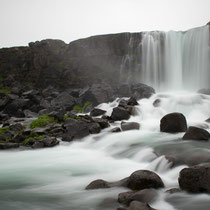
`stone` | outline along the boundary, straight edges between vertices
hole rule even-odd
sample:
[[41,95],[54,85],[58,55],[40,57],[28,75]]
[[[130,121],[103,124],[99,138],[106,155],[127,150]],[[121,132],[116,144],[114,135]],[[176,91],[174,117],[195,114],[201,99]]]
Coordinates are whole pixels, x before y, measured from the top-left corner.
[[60,93],[56,98],[51,101],[51,105],[54,107],[62,108],[69,111],[73,108],[75,104],[75,100],[74,97],[73,97],[68,93],[64,91],[65,92]]
[[201,128],[196,127],[192,126],[190,126],[187,130],[183,137],[184,140],[204,140],[208,141],[208,140],[210,137],[210,136],[209,132]]
[[34,149],[43,148],[44,148],[44,143],[41,141],[35,141],[32,145],[31,147]]
[[139,104],[136,99],[135,97],[130,97],[127,102],[127,106],[128,105],[134,106]]
[[20,145],[17,143],[0,143],[0,148],[1,150],[8,149],[18,148]]
[[180,113],[178,113],[174,112],[176,113],[171,113],[166,115],[161,119],[160,124],[160,131],[163,132],[173,133],[180,132],[185,132],[187,129],[187,124],[186,119],[184,115]]
[[129,210],[156,210],[153,208],[148,204],[137,201],[132,201],[128,209]]
[[121,124],[121,128],[123,131],[132,130],[139,130],[140,128],[140,124],[136,122],[122,122]]
[[210,89],[201,89],[197,92],[199,93],[207,95],[210,95]]
[[145,203],[149,203],[153,202],[156,198],[158,194],[157,194],[156,190],[152,189],[146,189],[135,192],[137,191],[132,191],[121,193],[118,196],[118,202],[125,205],[129,205],[132,201],[139,201]]
[[161,103],[161,100],[160,99],[156,99],[153,103],[154,108],[155,107],[159,107]]
[[25,117],[24,113],[22,112],[18,105],[14,103],[11,103],[9,104],[5,107],[4,112],[5,113],[11,116],[18,117],[16,118],[21,118]]
[[100,125],[98,124],[100,123],[90,123],[88,124],[89,130],[89,131],[91,134],[95,134],[100,133],[101,129]]
[[42,142],[44,145],[44,147],[53,147],[59,144],[59,142],[55,137],[51,137],[47,136],[46,138],[42,140]]
[[88,190],[97,189],[110,188],[110,186],[108,182],[104,180],[100,179],[98,179],[93,181],[84,189]]
[[65,141],[70,141],[74,139],[80,139],[90,134],[88,125],[86,124],[89,124],[81,120],[78,120],[69,118],[64,121],[64,127],[67,131],[63,136],[62,140]]
[[106,113],[106,111],[98,108],[94,108],[92,111],[91,109],[90,116],[94,117],[102,115]]
[[209,165],[200,166],[196,166],[182,169],[179,175],[179,180],[178,178],[179,184],[179,185],[181,189],[191,193],[210,193],[210,165],[208,164]]
[[106,128],[110,126],[108,120],[100,118],[93,118],[93,121],[99,124],[101,128],[102,129]]
[[155,92],[155,90],[151,87],[147,85],[140,83],[136,83],[138,84],[133,84],[131,88],[132,96],[138,100],[144,98],[148,98],[152,96]]
[[134,172],[129,176],[129,177],[127,181],[127,187],[133,190],[140,190],[152,188],[156,189],[164,187],[164,184],[159,176],[155,173],[151,171],[147,170],[139,170]]
[[118,127],[114,127],[116,128],[111,129],[111,132],[121,132],[121,129]]
[[22,131],[24,128],[22,124],[18,123],[14,124],[13,124],[9,126],[9,129],[12,131],[19,132],[17,131]]
[[115,121],[126,120],[128,120],[130,117],[130,115],[127,110],[122,107],[117,107],[115,108],[114,108],[111,115],[111,119]]

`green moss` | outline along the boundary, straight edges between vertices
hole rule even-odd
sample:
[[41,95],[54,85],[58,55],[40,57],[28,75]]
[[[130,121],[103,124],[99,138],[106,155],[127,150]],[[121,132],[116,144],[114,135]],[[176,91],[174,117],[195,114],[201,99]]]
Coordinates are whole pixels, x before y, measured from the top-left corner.
[[82,107],[78,105],[75,105],[73,108],[73,110],[79,113],[85,113],[86,108],[93,103],[89,101],[87,101],[87,103],[86,101]]
[[30,137],[26,139],[22,142],[23,145],[27,145],[32,141],[39,141],[44,139],[46,137],[44,135],[40,136]]
[[7,87],[5,87],[2,85],[0,85],[0,92],[6,94],[6,95],[11,93],[11,89]]
[[0,135],[4,135],[9,129],[9,127],[4,127],[0,128]]
[[46,115],[42,115],[38,117],[38,119],[31,122],[30,127],[31,129],[39,127],[44,127],[49,123],[54,123],[58,122],[52,117],[49,117],[51,116],[44,114]]

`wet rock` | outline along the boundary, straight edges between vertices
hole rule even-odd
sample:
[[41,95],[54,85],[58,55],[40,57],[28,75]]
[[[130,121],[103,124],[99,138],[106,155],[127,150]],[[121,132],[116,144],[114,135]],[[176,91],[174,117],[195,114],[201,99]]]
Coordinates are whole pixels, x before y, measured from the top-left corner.
[[43,148],[44,148],[44,143],[41,141],[35,141],[32,145],[31,147],[34,149]]
[[90,123],[88,124],[89,130],[89,131],[91,134],[95,134],[100,133],[101,129],[100,125],[98,124],[100,123]]
[[99,124],[101,128],[102,129],[106,128],[110,126],[108,120],[100,118],[93,118],[93,121]]
[[29,110],[25,110],[23,111],[25,116],[25,117],[30,118],[34,118],[38,117],[38,114]]
[[121,107],[118,107],[114,108],[111,115],[111,119],[115,121],[123,120],[127,120],[131,117],[130,116],[129,112],[125,109]]
[[132,201],[128,209],[129,210],[156,210],[153,208],[148,204],[137,201]]
[[201,89],[197,92],[199,93],[207,95],[210,95],[210,89]]
[[182,191],[178,188],[174,188],[170,189],[164,192],[167,193],[172,194],[181,192]]
[[17,143],[0,143],[0,148],[1,150],[8,149],[18,148],[20,145]]
[[156,189],[164,187],[164,184],[159,176],[155,173],[151,171],[147,170],[140,170],[133,172],[129,177],[127,181],[127,187],[133,190],[141,190],[145,189],[154,188]]
[[60,122],[62,122],[64,118],[64,115],[65,111],[63,110],[58,110],[60,111],[55,111],[51,112],[48,114],[49,116],[54,118],[56,120]]
[[9,128],[11,131],[16,131],[14,132],[22,131],[24,128],[22,124],[18,123],[12,125],[10,125]]
[[90,134],[89,130],[88,123],[85,122],[81,120],[78,120],[69,118],[64,121],[64,127],[67,131],[64,135],[62,139],[64,141],[70,141],[74,139],[79,139],[84,137]]
[[97,179],[99,180],[95,180],[90,183],[85,189],[88,190],[97,189],[110,188],[111,187],[109,183],[109,182],[106,181],[101,179]]
[[155,107],[159,107],[161,102],[161,100],[160,99],[156,99],[153,103],[154,108]]
[[180,113],[171,113],[166,115],[161,119],[160,124],[160,131],[163,132],[173,133],[180,132],[185,132],[187,129],[187,124],[186,119],[184,115]]
[[59,142],[55,137],[51,137],[47,136],[46,138],[42,140],[42,142],[44,145],[44,147],[53,147],[59,144]]
[[56,98],[51,101],[51,105],[54,107],[62,108],[69,111],[73,108],[75,104],[75,100],[74,97],[72,97],[69,93],[65,92],[63,92],[59,94]]
[[178,178],[180,188],[188,192],[195,193],[210,193],[210,164],[203,166],[195,166],[190,168],[186,168],[182,169],[179,175],[179,180]]
[[157,196],[157,192],[153,189],[143,189],[145,190],[141,190],[136,192],[133,191],[121,193],[118,196],[118,202],[125,205],[129,205],[132,201],[139,201],[144,203],[148,203],[153,201]]
[[123,131],[132,130],[139,130],[140,128],[140,124],[136,122],[122,122],[121,124],[121,128]]
[[127,106],[128,105],[134,106],[139,104],[138,103],[135,97],[130,97],[127,102]]
[[90,116],[94,117],[102,115],[106,113],[106,111],[101,109],[95,108],[90,112]]
[[209,117],[206,121],[206,122],[210,123],[210,119]]
[[112,129],[111,132],[121,132],[121,129],[118,127],[116,127]]
[[11,103],[7,105],[4,110],[4,113],[9,114],[7,115],[13,116],[19,118],[25,117],[25,116],[24,114],[16,103]]
[[131,86],[131,88],[132,96],[138,100],[144,98],[148,98],[154,94],[155,92],[155,90],[151,87],[147,85],[140,83],[136,84],[135,84]]
[[186,132],[183,137],[184,140],[205,140],[207,141],[210,137],[210,136],[209,132],[201,128],[195,127],[194,126],[190,126]]

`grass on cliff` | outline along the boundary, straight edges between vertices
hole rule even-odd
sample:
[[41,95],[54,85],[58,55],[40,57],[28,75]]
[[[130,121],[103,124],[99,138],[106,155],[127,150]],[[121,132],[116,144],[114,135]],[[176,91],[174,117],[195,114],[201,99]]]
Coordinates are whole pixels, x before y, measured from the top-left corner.
[[21,143],[24,145],[29,145],[30,142],[33,141],[43,140],[45,137],[43,134],[42,136],[38,136],[30,137],[26,139]]
[[78,105],[75,105],[73,108],[73,110],[79,113],[85,113],[86,108],[93,103],[89,101],[87,101],[87,103],[86,101],[82,107]]
[[2,85],[0,85],[0,92],[6,94],[6,95],[11,93],[11,89],[7,87],[5,87]]
[[0,135],[4,135],[9,129],[9,127],[4,127],[0,128]]
[[39,127],[44,127],[49,123],[55,123],[57,122],[54,118],[49,116],[50,115],[44,114],[46,115],[42,115],[38,117],[39,118],[31,122],[30,127],[32,129]]

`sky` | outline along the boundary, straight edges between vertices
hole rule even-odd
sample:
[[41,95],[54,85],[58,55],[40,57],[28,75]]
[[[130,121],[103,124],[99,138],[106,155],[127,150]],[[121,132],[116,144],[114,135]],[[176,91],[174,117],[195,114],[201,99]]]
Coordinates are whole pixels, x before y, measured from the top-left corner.
[[0,0],[0,48],[4,47],[21,46],[27,46],[29,42],[51,38],[52,39],[60,39],[68,43],[74,40],[100,34],[104,34],[126,32],[134,32],[158,30],[162,30],[166,31],[173,30],[180,30],[184,31],[188,29],[204,25],[210,21],[210,0]]

